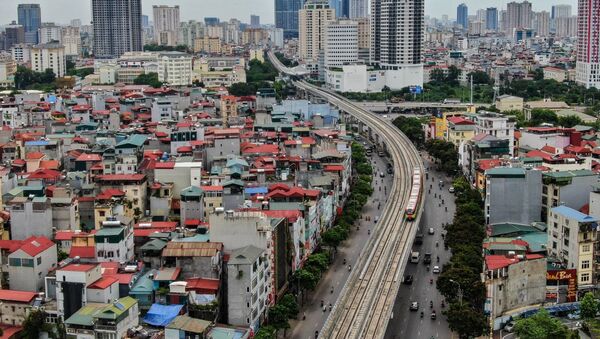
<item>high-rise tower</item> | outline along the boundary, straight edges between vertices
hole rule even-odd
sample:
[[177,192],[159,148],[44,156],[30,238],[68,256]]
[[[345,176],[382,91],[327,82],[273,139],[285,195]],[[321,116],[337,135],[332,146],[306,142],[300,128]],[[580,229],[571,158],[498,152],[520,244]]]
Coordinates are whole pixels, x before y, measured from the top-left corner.
[[135,51],[143,51],[141,20],[142,15],[141,8],[141,0],[92,0],[92,14],[94,37],[94,56],[98,58],[117,58],[126,52]]

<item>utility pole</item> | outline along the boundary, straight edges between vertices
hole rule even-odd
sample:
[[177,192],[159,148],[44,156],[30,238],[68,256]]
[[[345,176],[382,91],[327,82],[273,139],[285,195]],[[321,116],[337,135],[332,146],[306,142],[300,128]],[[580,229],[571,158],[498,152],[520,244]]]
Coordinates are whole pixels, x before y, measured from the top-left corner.
[[470,104],[473,105],[473,74],[471,74],[470,81],[470,91],[471,89],[470,98]]

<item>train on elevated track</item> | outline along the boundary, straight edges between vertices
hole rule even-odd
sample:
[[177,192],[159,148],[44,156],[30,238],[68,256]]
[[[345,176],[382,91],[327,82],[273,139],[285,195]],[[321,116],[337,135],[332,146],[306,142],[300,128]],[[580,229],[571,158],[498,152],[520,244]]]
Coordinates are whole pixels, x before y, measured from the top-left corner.
[[421,191],[423,184],[422,175],[421,171],[419,167],[414,167],[412,174],[412,185],[410,193],[409,201],[407,206],[405,212],[406,219],[411,221],[415,219],[417,215],[421,198]]

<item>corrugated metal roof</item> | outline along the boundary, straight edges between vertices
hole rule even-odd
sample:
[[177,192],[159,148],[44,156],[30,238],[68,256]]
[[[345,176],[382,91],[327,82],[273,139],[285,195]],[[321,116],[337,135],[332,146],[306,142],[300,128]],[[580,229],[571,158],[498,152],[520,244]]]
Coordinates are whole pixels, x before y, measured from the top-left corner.
[[182,315],[183,316],[178,316],[170,323],[165,327],[171,329],[176,329],[188,332],[200,334],[204,333],[211,324],[210,322],[204,320],[192,318],[191,317]]
[[163,256],[168,257],[212,257],[218,252],[222,250],[222,243],[214,242],[169,242],[166,247],[162,252]]

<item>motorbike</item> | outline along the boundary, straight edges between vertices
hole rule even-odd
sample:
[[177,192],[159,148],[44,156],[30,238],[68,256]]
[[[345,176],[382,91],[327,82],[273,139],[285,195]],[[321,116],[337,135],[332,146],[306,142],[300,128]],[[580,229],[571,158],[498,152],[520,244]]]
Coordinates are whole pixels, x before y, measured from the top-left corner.
[[433,284],[433,279],[430,279],[430,284]]
[[434,310],[431,314],[431,319],[434,320],[435,320],[437,316],[435,311]]
[[421,311],[420,316],[422,319],[424,317],[424,313],[425,312]]

